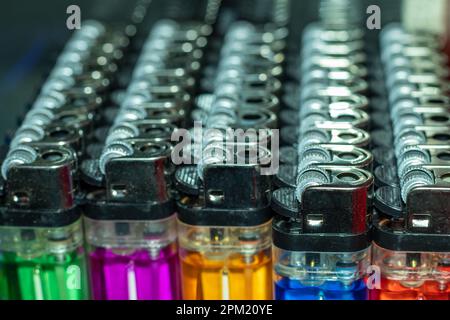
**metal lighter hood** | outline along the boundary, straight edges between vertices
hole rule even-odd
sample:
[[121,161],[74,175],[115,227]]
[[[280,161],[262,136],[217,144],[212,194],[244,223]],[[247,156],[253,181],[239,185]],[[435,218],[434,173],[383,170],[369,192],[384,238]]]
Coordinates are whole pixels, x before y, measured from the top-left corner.
[[115,158],[108,161],[105,167],[105,175],[107,195],[107,200],[115,202],[138,203],[155,202],[162,203],[168,201],[170,197],[169,191],[170,181],[170,175],[173,171],[170,158],[171,148],[168,143],[158,143],[150,140],[142,139],[132,139],[123,141],[132,147],[133,151],[130,155]]
[[34,160],[24,164],[11,166],[7,173],[6,190],[6,203],[9,208],[22,210],[51,211],[57,212],[72,209],[75,205],[75,186],[73,180],[73,175],[76,168],[76,156],[72,150],[65,147],[59,147],[34,144],[30,144],[36,151],[36,156]]

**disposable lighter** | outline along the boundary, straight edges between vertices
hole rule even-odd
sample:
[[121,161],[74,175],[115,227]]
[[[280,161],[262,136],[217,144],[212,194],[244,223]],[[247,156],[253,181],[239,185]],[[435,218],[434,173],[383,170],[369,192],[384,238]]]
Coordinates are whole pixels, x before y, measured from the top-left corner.
[[0,298],[5,299],[48,300],[73,300],[89,298],[80,213],[75,204],[75,190],[72,177],[76,156],[70,148],[30,144],[18,146],[11,150],[3,164],[6,191],[5,202],[0,219],[0,274]]
[[[84,164],[86,176],[91,176],[91,183],[100,176],[99,184],[103,183],[104,187],[88,195],[84,210],[85,216],[86,240],[88,244],[91,285],[95,299],[104,300],[170,300],[179,298],[179,278],[176,238],[177,240],[174,202],[170,194],[170,156],[171,148],[168,143],[136,138],[112,143],[103,152],[103,176],[96,165],[90,166],[91,159]],[[121,150],[128,150],[121,154]]]
[[376,191],[376,202],[377,214],[374,221],[374,229],[373,262],[380,270],[380,280],[370,293],[372,300],[449,300],[450,296],[449,280],[450,272],[450,259],[448,213],[448,184],[441,176],[445,169],[439,165],[428,165],[424,168],[414,167],[406,172],[406,177],[411,181],[415,180],[406,198],[406,203],[402,201],[400,187],[385,186]]
[[207,167],[202,185],[198,177],[195,167],[183,167],[176,171],[177,186],[182,192],[182,196],[178,203],[179,219],[179,235],[183,298],[191,300],[211,300],[272,299],[271,256],[271,213],[267,196],[268,178],[260,175],[256,167],[248,166],[218,166]]
[[[283,168],[292,166],[286,165],[281,167],[277,179],[284,186],[273,193],[272,206],[277,214],[273,223],[274,264],[275,298],[281,300],[368,300],[368,291],[366,285],[367,268],[370,263],[370,247],[368,221],[370,214],[369,208],[373,178],[369,172],[361,168],[370,168],[372,156],[361,149],[351,146],[336,146],[334,150],[313,146],[305,152],[311,155],[303,157],[312,159],[313,154],[332,154],[327,165],[322,157],[321,163],[298,170]],[[360,155],[359,160],[339,159],[339,148],[345,148],[349,154]],[[297,171],[299,172],[297,180],[290,178]]]

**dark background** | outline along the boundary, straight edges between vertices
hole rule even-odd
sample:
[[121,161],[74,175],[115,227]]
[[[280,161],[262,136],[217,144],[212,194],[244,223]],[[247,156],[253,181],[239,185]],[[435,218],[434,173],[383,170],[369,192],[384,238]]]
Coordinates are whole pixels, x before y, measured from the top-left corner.
[[[59,51],[72,32],[66,28],[66,8],[73,3],[81,7],[82,19],[94,18],[104,20],[116,20],[122,17],[130,17],[136,0],[46,0],[34,1],[16,0],[12,1],[4,0],[0,2],[0,138],[17,126],[18,117],[24,113],[45,77],[46,72],[50,69]],[[292,22],[293,37],[299,37],[303,26],[309,22],[317,19],[317,8],[318,0],[292,0]],[[224,0],[224,5],[235,14],[244,18],[248,15],[254,14],[271,0]],[[398,19],[400,0],[363,0],[367,5],[378,4],[382,10],[382,22],[386,23]],[[167,12],[168,1],[160,0],[153,0],[149,8],[149,15],[159,15],[163,12]],[[192,10],[202,11],[197,0],[181,0],[184,6]]]
[[116,16],[121,13],[130,15],[133,1],[106,0],[102,1],[76,0],[51,0],[35,1],[15,0],[13,1],[1,1],[0,6],[0,122],[0,133],[3,137],[7,130],[16,128],[17,118],[26,110],[26,106],[35,95],[46,74],[61,48],[72,32],[66,28],[66,8],[73,3],[81,7],[82,19],[93,17],[103,18]]

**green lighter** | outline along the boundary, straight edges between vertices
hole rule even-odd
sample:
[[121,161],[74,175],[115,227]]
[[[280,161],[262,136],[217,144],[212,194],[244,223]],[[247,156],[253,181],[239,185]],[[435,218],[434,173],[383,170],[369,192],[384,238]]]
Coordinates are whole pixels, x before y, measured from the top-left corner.
[[41,144],[17,146],[11,150],[2,165],[2,174],[5,181],[2,206],[0,210],[0,299],[47,300],[71,300],[88,299],[87,274],[83,249],[83,239],[80,213],[75,204],[75,190],[73,182],[73,173],[75,169],[76,157],[71,149],[64,147],[46,146]]

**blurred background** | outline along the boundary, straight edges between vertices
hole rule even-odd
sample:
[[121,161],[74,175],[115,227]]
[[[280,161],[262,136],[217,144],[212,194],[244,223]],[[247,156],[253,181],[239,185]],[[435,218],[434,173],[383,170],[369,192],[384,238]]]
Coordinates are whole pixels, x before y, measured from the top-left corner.
[[[0,5],[0,57],[0,138],[17,126],[18,119],[25,111],[45,78],[47,72],[52,66],[60,50],[72,32],[66,28],[67,7],[74,4],[80,7],[82,20],[92,18],[110,21],[118,21],[131,17],[136,0],[46,0],[34,1],[16,0],[12,1],[4,0]],[[303,27],[309,22],[317,19],[317,0],[291,0],[291,11],[292,37],[299,38]],[[224,9],[230,15],[252,20],[257,20],[261,12],[265,12],[263,7],[271,4],[271,0],[223,0]],[[401,0],[360,0],[365,4],[364,8],[372,4],[380,5],[382,13],[382,23],[399,20],[399,11]],[[172,8],[167,8],[167,1],[159,0],[152,0],[149,9],[149,16],[158,15],[165,11],[166,16],[170,16]],[[178,10],[185,11],[201,11],[196,0],[181,0]]]

